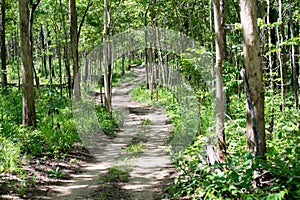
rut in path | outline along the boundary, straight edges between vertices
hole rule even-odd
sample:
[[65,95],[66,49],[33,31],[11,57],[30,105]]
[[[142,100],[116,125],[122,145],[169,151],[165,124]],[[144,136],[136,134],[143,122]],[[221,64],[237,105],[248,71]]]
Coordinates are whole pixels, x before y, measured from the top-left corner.
[[[68,183],[61,186],[48,186],[48,197],[39,199],[100,199],[104,196],[109,200],[151,200],[160,199],[160,195],[163,191],[164,181],[169,173],[171,161],[169,155],[163,150],[170,135],[170,125],[166,124],[167,118],[161,108],[151,108],[130,100],[129,90],[139,86],[144,80],[144,70],[141,66],[133,69],[138,76],[133,80],[125,83],[121,83],[119,87],[113,89],[113,109],[122,113],[123,121],[120,132],[117,133],[117,137],[113,139],[103,139],[103,137],[96,134],[90,136],[93,142],[92,146],[88,147],[96,159],[96,163],[88,163],[84,166],[83,173],[76,175]],[[129,169],[130,177],[128,182],[116,184],[118,189],[112,189],[108,195],[104,186],[100,184],[100,178],[109,168],[115,166],[125,167]],[[141,152],[132,156],[126,149],[137,137],[141,142]],[[142,121],[149,121],[150,125],[143,125]],[[101,194],[104,191],[105,195]]]

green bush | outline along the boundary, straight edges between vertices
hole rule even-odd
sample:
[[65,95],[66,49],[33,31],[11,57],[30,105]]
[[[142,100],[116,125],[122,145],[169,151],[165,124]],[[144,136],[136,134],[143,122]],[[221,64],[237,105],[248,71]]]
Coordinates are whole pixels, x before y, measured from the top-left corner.
[[109,182],[128,182],[130,177],[129,171],[126,167],[118,166],[113,166],[109,168],[107,173],[103,175],[101,182],[102,181],[106,183]]
[[18,143],[14,143],[10,140],[6,138],[5,138],[0,135],[0,173],[5,172],[3,171],[13,172],[17,170],[19,168],[18,163],[20,155],[20,144]]
[[[246,127],[245,114],[245,103],[240,103],[240,99],[236,96],[231,96],[231,110],[237,111],[231,114],[226,123],[226,130],[227,150],[232,153],[226,156],[226,164],[210,166],[203,165],[199,157],[205,158],[206,156],[204,140],[199,136],[192,146],[174,156],[174,166],[178,174],[170,188],[171,196],[178,198],[185,197],[192,199],[296,199],[300,198],[300,167],[299,148],[300,137],[295,126],[296,122],[299,118],[296,114],[296,110],[291,106],[287,106],[285,112],[280,112],[279,106],[281,102],[274,96],[272,102],[267,96],[266,101],[266,109],[267,111],[266,122],[270,121],[271,115],[268,115],[271,106],[275,106],[274,112],[276,123],[274,126],[272,134],[267,132],[267,161],[255,160],[246,150],[245,125]],[[267,127],[271,125],[267,124]]]
[[[203,141],[205,140],[199,138],[194,144],[176,157],[174,165],[178,174],[170,188],[171,193],[175,198],[184,197],[188,197],[191,199],[283,199],[287,198],[287,199],[299,197],[299,188],[295,185],[300,183],[295,182],[293,190],[291,190],[291,184],[284,184],[278,174],[272,170],[274,167],[272,163],[260,161],[255,161],[251,155],[245,151],[227,156],[227,160],[226,164],[218,164],[211,166],[202,163],[199,159],[199,155],[205,155]],[[256,178],[256,173],[265,175]],[[256,184],[259,179],[265,179],[259,181],[260,185]],[[287,176],[291,174],[286,174]]]
[[105,108],[106,107],[104,107],[100,105],[95,105],[96,113],[100,127],[104,134],[108,136],[115,137],[116,135],[116,128],[118,128],[118,125],[121,121],[121,116],[117,113],[108,114]]
[[[245,108],[245,94],[239,95],[231,95],[228,104],[225,132],[228,152],[232,152],[226,156],[226,164],[218,164],[211,166],[202,163],[206,156],[205,144],[202,136],[196,137],[192,145],[183,151],[175,153],[173,153],[173,161],[177,174],[169,188],[169,194],[165,194],[166,198],[210,199],[279,199],[300,199],[300,156],[300,148],[299,144],[300,140],[299,131],[297,126],[299,118],[297,110],[294,108],[292,100],[287,98],[284,112],[280,110],[281,100],[279,95],[275,96],[267,95],[265,104],[266,116],[267,157],[267,161],[256,160],[246,151],[246,140],[245,133],[246,129]],[[132,91],[133,99],[151,105],[159,104],[163,105],[173,125],[173,131],[174,135],[179,134],[183,131],[193,131],[183,127],[189,124],[188,119],[183,119],[182,110],[176,99],[167,89],[159,89],[159,102],[150,102],[150,91],[143,86]],[[205,92],[199,90],[196,94],[200,99],[202,108],[201,112],[207,114],[201,117],[201,134],[205,135],[209,132],[208,127],[212,123],[208,117],[213,109]],[[274,123],[272,128],[273,132],[269,132],[271,124],[271,117],[273,117]],[[185,125],[180,122],[186,121]]]
[[[8,88],[10,95],[8,96],[1,94],[0,103],[4,107],[1,107],[1,115],[3,122],[0,126],[0,136],[3,141],[2,147],[7,148],[14,145],[18,148],[19,153],[13,150],[6,152],[5,157],[9,157],[9,154],[16,154],[17,159],[21,153],[22,154],[37,156],[44,154],[52,154],[66,151],[71,148],[71,147],[75,141],[79,141],[72,115],[71,104],[70,100],[63,97],[54,90],[50,90],[49,88],[42,88],[42,94],[43,94],[41,99],[36,99],[36,107],[38,123],[37,128],[34,130],[25,127],[21,125],[22,115],[21,111],[22,99],[21,92],[16,90],[16,88]],[[10,169],[9,165],[4,165],[5,169],[4,170]]]

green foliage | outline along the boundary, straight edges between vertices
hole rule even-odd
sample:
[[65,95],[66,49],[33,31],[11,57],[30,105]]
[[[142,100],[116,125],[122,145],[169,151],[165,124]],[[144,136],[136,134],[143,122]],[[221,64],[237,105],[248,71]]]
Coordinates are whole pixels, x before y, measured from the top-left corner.
[[118,128],[118,123],[119,123],[121,119],[119,115],[117,113],[111,114],[107,113],[106,108],[100,105],[96,105],[95,107],[96,113],[100,127],[104,134],[108,136],[115,137],[116,135],[116,128]]
[[[202,163],[202,162],[199,158],[204,152],[203,148],[206,144],[203,144],[204,139],[198,138],[196,142],[182,153],[178,155],[174,164],[179,174],[175,179],[173,184],[170,189],[174,197],[182,197],[187,196],[191,199],[284,199],[289,196],[291,192],[286,185],[281,183],[277,175],[278,174],[273,174],[273,168],[272,163],[265,163],[262,161],[255,161],[252,156],[244,151],[227,156],[227,160],[226,164],[218,164],[211,166]],[[263,174],[261,177],[255,177],[256,173]],[[255,184],[259,181],[259,185]]]
[[49,91],[43,97],[44,98],[37,102],[37,114],[39,117],[38,128],[33,131],[29,130],[25,131],[23,138],[24,142],[24,151],[30,154],[36,155],[40,155],[44,153],[51,155],[57,153],[64,152],[71,148],[74,143],[79,140],[74,121],[72,115],[71,103],[69,100],[62,98],[59,94],[55,93]]
[[128,169],[126,167],[118,166],[113,166],[109,168],[107,174],[105,174],[101,181],[105,182],[128,182],[130,177],[130,175]]
[[146,90],[146,85],[141,85],[143,86],[133,89],[135,90],[130,91],[130,95],[132,96],[132,100],[139,101],[137,102],[142,102],[147,105],[152,105],[152,101],[150,99],[150,90]]
[[0,134],[0,173],[2,173],[4,171],[13,172],[17,170],[18,168],[18,162],[20,154],[20,146],[22,146],[18,143],[16,144],[12,142],[12,141],[8,139],[3,137]]
[[145,126],[150,125],[151,124],[151,120],[148,118],[143,118],[141,124]]
[[71,102],[57,93],[53,89],[52,91],[47,88],[42,89],[43,94],[42,98],[36,100],[36,106],[38,121],[38,127],[34,130],[25,127],[21,125],[22,116],[21,101],[21,93],[14,88],[8,88],[9,93],[14,95],[1,95],[0,103],[3,107],[1,105],[1,111],[2,123],[0,125],[0,132],[1,148],[0,159],[1,167],[0,171],[14,171],[18,170],[18,164],[20,155],[38,156],[47,155],[52,156],[58,155],[69,150],[75,142],[80,140],[77,134],[75,125],[72,117]]
[[211,166],[204,164],[206,155],[204,141],[201,136],[197,138],[193,144],[184,151],[174,155],[174,165],[178,174],[174,180],[174,184],[170,186],[170,192],[174,198],[188,197],[190,199],[298,199],[300,192],[300,181],[299,177],[300,173],[299,143],[300,139],[298,134],[296,124],[299,117],[295,109],[286,102],[286,110],[282,113],[280,110],[280,97],[276,96],[272,96],[273,102],[268,96],[266,99],[266,110],[268,114],[265,121],[269,122],[271,115],[271,105],[274,113],[276,122],[274,126],[272,136],[267,143],[268,152],[266,161],[255,159],[246,151],[245,128],[246,123],[243,118],[245,111],[245,104],[239,99],[244,99],[244,95],[240,98],[236,94],[230,98],[231,104],[230,110],[235,112],[230,113],[230,117],[227,121],[226,131],[227,137],[227,150],[232,153],[228,154],[226,158],[226,164],[218,164]]
[[[245,111],[245,95],[230,95],[227,101],[226,135],[227,151],[232,152],[226,156],[226,164],[217,164],[213,166],[209,166],[204,163],[206,155],[204,139],[201,136],[197,137],[192,145],[182,152],[175,153],[173,156],[174,167],[176,168],[177,174],[169,189],[170,196],[165,197],[172,198],[207,199],[295,199],[299,198],[300,184],[299,156],[300,151],[299,144],[298,124],[299,118],[297,110],[293,108],[293,100],[287,98],[284,112],[280,111],[281,103],[281,99],[279,95],[270,95],[272,91],[266,91],[266,128],[270,131],[270,123],[272,116],[274,121],[272,134],[267,132],[267,138],[270,138],[267,143],[268,152],[266,161],[260,160],[256,160],[247,152],[246,147],[245,126],[246,128]],[[145,89],[145,85],[132,91],[133,99],[152,105],[158,104],[163,105],[174,126],[173,132],[180,135],[180,130],[182,118],[180,105],[170,91],[164,88],[160,88],[158,102],[150,102],[150,91]],[[226,74],[224,78],[226,86],[226,92],[232,94],[236,93],[238,88],[242,88],[241,82],[235,80],[235,73],[239,73],[226,62]],[[201,105],[205,105],[205,109],[204,113],[208,113],[210,100],[205,94],[205,92],[199,90],[196,94],[200,97]],[[200,123],[209,124],[203,116]],[[204,130],[203,135],[210,132],[203,127],[209,127],[201,125]]]
[[138,154],[142,152],[143,151],[142,149],[144,145],[144,144],[147,140],[146,133],[145,129],[144,131],[139,131],[136,136],[135,136],[131,139],[129,143],[125,149],[125,151],[129,153]]
[[125,149],[126,152],[135,153],[141,153],[142,151],[143,144],[142,143],[138,143],[136,144],[132,144],[128,145]]
[[56,169],[49,169],[48,172],[49,177],[54,178],[61,178],[65,176],[66,175],[62,172],[61,171],[59,167],[54,168]]
[[127,66],[128,64],[126,61],[124,64],[124,75],[122,75],[122,61],[121,59],[117,59],[115,62],[114,67],[114,71],[112,79],[112,86],[115,87],[116,87],[125,82],[127,82],[133,80],[136,76],[132,71],[128,70]]

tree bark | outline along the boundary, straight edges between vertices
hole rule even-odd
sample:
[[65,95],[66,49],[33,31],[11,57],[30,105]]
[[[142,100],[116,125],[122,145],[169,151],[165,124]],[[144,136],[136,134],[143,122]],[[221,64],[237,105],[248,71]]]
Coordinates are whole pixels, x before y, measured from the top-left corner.
[[[30,44],[31,54],[33,57],[33,45],[34,47],[33,33],[34,15],[35,11],[37,8],[41,0],[37,0],[36,3],[32,3],[34,2],[30,1],[29,20],[29,28]],[[40,99],[41,95],[40,86],[39,77],[37,75],[36,70],[34,66],[34,64],[32,64],[33,68],[34,79],[35,79],[36,84],[38,92],[38,96]],[[33,63],[33,60],[32,61]]]
[[257,23],[257,4],[256,0],[240,0],[241,16],[241,21],[243,36],[243,47],[245,63],[245,76],[247,81],[249,85],[249,94],[253,108],[254,118],[256,122],[257,133],[258,137],[258,144],[255,145],[253,122],[251,115],[251,106],[248,102],[248,100],[246,104],[247,108],[247,121],[246,128],[247,144],[247,148],[256,156],[260,156],[263,158],[265,157],[266,149],[265,131],[264,114],[264,96],[262,74],[262,65],[260,53],[259,35]]
[[104,26],[103,45],[103,57],[104,75],[104,79],[105,99],[105,107],[107,111],[107,112],[111,113],[112,111],[112,87],[111,83],[112,75],[112,64],[110,60],[111,58],[111,52],[109,39],[110,33],[110,11],[109,4],[108,0],[104,0]]
[[81,95],[80,92],[80,77],[79,70],[78,43],[77,21],[76,1],[74,0],[69,0],[70,20],[70,30],[71,44],[72,50],[73,70],[73,80],[74,96],[76,100],[79,100]]
[[[279,59],[280,67],[281,89],[281,109],[284,110],[285,104],[286,86],[286,71],[287,71],[285,55],[285,46],[277,47],[278,48],[280,48],[278,59]],[[285,41],[285,34],[283,16],[283,5],[282,0],[279,0],[279,17],[278,21],[281,22],[280,27],[280,35],[278,32],[278,46]]]
[[40,31],[40,41],[42,56],[42,67],[44,71],[46,79],[48,78],[48,75],[46,61],[46,52],[45,37],[43,29],[43,26],[41,26]]
[[[66,73],[67,84],[67,88],[68,96],[71,97],[72,95],[71,89],[72,89],[71,71],[70,68],[69,50],[68,43],[68,32],[66,28],[65,17],[64,13],[63,15],[62,13],[62,25],[64,32],[65,37],[64,39],[63,48],[64,54],[63,52],[63,57],[65,65]],[[63,13],[63,5],[61,0],[59,0],[60,8],[60,12]]]
[[29,14],[29,0],[20,0],[19,3],[20,25],[20,31],[21,49],[22,71],[22,113],[23,125],[27,126],[31,126],[36,127],[36,120],[35,105],[34,98],[33,75],[33,61],[30,44],[30,37]]
[[2,73],[1,71],[2,77],[2,86],[4,89],[5,91],[5,87],[7,86],[7,80],[6,63],[7,58],[6,51],[6,40],[5,33],[6,33],[5,26],[5,18],[6,14],[5,11],[6,9],[5,0],[1,0],[1,5],[0,22],[0,26],[1,46],[1,67]]
[[222,0],[213,0],[214,18],[215,31],[216,37],[215,41],[216,51],[216,122],[217,154],[219,162],[225,162],[226,146],[225,137],[224,124],[225,108],[224,95],[223,86],[223,82],[222,78],[223,70],[222,63],[225,55],[224,52],[224,42],[223,38],[224,26],[224,13],[222,12],[223,2]]
[[[269,80],[271,91],[271,93],[274,97],[275,93],[275,76],[273,75],[274,65],[276,65],[275,56],[274,52],[272,52],[272,47],[274,43],[274,28],[272,27],[268,27],[267,35],[268,39],[267,48],[268,46],[268,60],[267,58],[269,73]],[[274,126],[274,116],[275,118],[274,111],[274,98],[272,98],[271,101],[271,106],[270,111],[271,117],[269,125],[269,138],[271,139]],[[269,25],[273,23],[274,23],[274,19],[273,15],[274,13],[272,7],[271,9],[271,5],[270,0],[267,0],[267,24]]]
[[[295,46],[292,42],[292,44],[290,48],[290,58],[291,62],[290,62],[292,74],[292,84],[294,99],[295,108],[298,109],[299,109],[299,105],[298,92],[299,88],[298,81],[298,74],[297,70],[295,54],[296,50]],[[291,3],[289,0],[289,9],[288,7],[289,13],[289,23],[290,37],[291,39],[294,38],[294,30],[293,15],[292,10]]]

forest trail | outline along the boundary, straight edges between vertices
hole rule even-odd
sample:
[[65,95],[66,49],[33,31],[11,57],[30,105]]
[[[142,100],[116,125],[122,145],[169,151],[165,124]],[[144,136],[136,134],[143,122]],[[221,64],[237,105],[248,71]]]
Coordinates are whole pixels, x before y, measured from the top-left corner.
[[[96,162],[87,162],[82,169],[83,173],[73,175],[71,179],[66,184],[53,186],[47,186],[48,196],[43,198],[39,196],[37,199],[68,199],[72,200],[77,199],[137,200],[154,200],[159,199],[167,180],[170,170],[170,155],[163,150],[170,135],[170,125],[167,124],[167,118],[162,109],[149,107],[130,100],[129,91],[143,82],[144,78],[144,68],[138,67],[133,69],[137,76],[134,80],[124,83],[113,89],[113,109],[122,114],[123,120],[116,138],[110,140],[109,144],[100,143],[92,148],[92,153],[95,158]],[[116,169],[113,175],[111,169]]]

